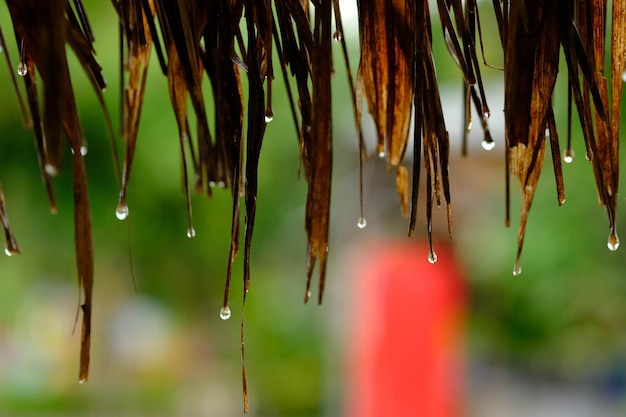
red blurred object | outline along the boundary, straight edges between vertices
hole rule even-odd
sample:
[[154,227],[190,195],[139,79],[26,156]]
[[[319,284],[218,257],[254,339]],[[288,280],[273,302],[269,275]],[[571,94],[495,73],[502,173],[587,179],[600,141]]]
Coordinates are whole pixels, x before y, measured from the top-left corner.
[[461,359],[463,324],[465,314],[466,296],[463,277],[450,248],[442,244],[436,245],[438,261],[434,266],[427,261],[428,245],[412,243],[386,243],[360,249],[357,270],[351,285],[352,303],[348,344],[347,417],[399,417],[408,416],[431,417],[456,417],[462,414],[462,374]]

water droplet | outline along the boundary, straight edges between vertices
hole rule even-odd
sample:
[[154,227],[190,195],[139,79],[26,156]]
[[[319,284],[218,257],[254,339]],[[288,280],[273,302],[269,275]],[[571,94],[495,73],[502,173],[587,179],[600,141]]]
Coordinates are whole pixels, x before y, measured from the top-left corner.
[[386,157],[386,152],[383,150],[382,150],[378,152],[378,157],[382,159]]
[[0,53],[4,52],[3,51],[3,48],[0,44]]
[[438,259],[436,254],[434,250],[432,249],[430,249],[428,256],[428,262],[432,264],[434,264],[436,263]]
[[88,150],[87,144],[85,143],[83,143],[80,148],[80,152],[82,156],[85,156],[87,154]]
[[608,248],[612,251],[616,251],[618,249],[619,245],[619,238],[615,229],[612,229],[609,236],[607,244]]
[[306,296],[307,300],[311,298],[312,294],[310,290],[308,290]]
[[215,187],[216,184],[215,181],[209,181],[208,185],[212,188]]
[[622,78],[623,82],[626,82],[626,70],[622,72]]
[[217,185],[218,185],[219,188],[224,188],[225,186],[225,182],[223,181],[219,181]]
[[17,71],[18,75],[22,76],[22,77],[26,76],[28,72],[28,68],[26,64],[24,62],[20,62],[17,67]]
[[471,130],[472,124],[472,120],[470,119],[467,123],[466,127],[466,131],[468,134]]
[[495,146],[495,142],[492,140],[483,140],[482,143],[482,148],[488,151],[492,150]]
[[192,238],[196,236],[196,233],[194,228],[193,227],[189,227],[187,231],[187,236],[188,238]]
[[546,138],[550,138],[550,132],[549,128],[546,128],[544,134]]
[[359,217],[357,224],[358,228],[362,229],[366,227],[367,226],[367,222],[365,218],[363,217]]
[[515,276],[519,276],[522,272],[521,264],[520,263],[519,259],[518,259],[515,264],[513,271],[513,275]]
[[45,172],[50,176],[54,177],[58,175],[58,170],[52,164],[48,163],[46,163],[44,167]]
[[591,157],[589,153],[587,151],[585,154],[585,158],[587,161],[591,161]]
[[228,306],[224,306],[220,311],[220,318],[223,320],[228,320],[231,316],[231,312]]
[[84,384],[86,382],[86,378],[82,377],[78,380],[79,385],[80,384]]
[[265,122],[268,123],[273,121],[274,115],[273,111],[271,107],[267,107],[265,110]]
[[575,155],[573,150],[571,149],[566,149],[563,154],[563,159],[565,163],[572,163]]
[[10,249],[7,247],[5,247],[5,254],[10,257],[14,255],[14,252]]
[[116,210],[116,217],[120,220],[124,220],[128,217],[129,213],[129,211],[128,206],[124,203],[119,203]]
[[333,40],[336,42],[341,42],[343,38],[342,32],[338,30],[334,32],[333,36]]
[[489,119],[491,114],[490,110],[486,103],[482,105],[483,116],[485,119]]

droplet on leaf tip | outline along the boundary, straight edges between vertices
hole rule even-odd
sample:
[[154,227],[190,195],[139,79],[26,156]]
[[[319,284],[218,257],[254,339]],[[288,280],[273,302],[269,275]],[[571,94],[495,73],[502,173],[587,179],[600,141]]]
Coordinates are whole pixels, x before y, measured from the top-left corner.
[[123,203],[119,203],[116,210],[116,217],[120,220],[124,220],[128,217],[129,213],[129,210],[127,205]]
[[13,256],[14,253],[7,247],[5,247],[5,251],[4,249],[6,255],[10,257]]
[[488,151],[492,150],[495,146],[495,142],[492,140],[483,140],[482,143],[482,147],[483,149]]
[[358,228],[362,229],[366,227],[367,226],[367,222],[365,218],[363,217],[359,217],[357,224]]
[[189,227],[187,231],[187,236],[188,238],[192,238],[196,236],[196,233],[194,228],[193,227]]
[[471,130],[472,126],[472,120],[470,119],[467,123],[466,127],[466,131],[468,134]]
[[86,144],[83,144],[80,148],[80,152],[82,156],[86,156],[87,152],[88,152],[88,148]]
[[513,275],[515,276],[519,276],[522,272],[521,264],[519,260],[520,259],[518,259],[515,264],[513,271]]
[[267,123],[272,122],[274,118],[274,114],[272,109],[271,107],[267,107],[265,110],[265,122]]
[[428,262],[432,264],[434,264],[436,263],[438,259],[436,254],[434,250],[432,249],[429,250],[428,258]]
[[231,316],[231,312],[228,306],[225,306],[221,308],[220,313],[220,318],[223,320],[228,320]]
[[333,40],[336,42],[341,42],[343,38],[342,32],[338,30],[334,32],[333,36]]
[[618,249],[619,245],[619,238],[616,231],[613,228],[610,233],[607,244],[608,249],[612,251],[616,251]]
[[621,77],[622,77],[622,81],[625,82],[626,82],[626,69],[624,72],[623,70]]
[[22,77],[26,76],[28,72],[28,68],[26,64],[24,62],[20,62],[17,67],[17,71],[18,75],[22,76]]
[[569,164],[573,162],[574,158],[575,155],[573,150],[571,149],[567,149],[564,151],[563,158],[564,162]]

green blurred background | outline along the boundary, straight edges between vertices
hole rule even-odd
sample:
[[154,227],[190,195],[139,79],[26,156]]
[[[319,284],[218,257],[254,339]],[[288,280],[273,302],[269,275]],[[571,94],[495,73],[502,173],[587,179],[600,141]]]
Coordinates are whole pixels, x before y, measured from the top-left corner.
[[[79,299],[75,272],[70,171],[69,165],[54,182],[59,203],[59,214],[50,216],[33,146],[33,133],[23,128],[7,71],[15,71],[0,64],[0,170],[12,229],[22,249],[21,256],[0,258],[0,416],[180,416],[241,415],[239,320],[241,315],[241,259],[237,263],[230,303],[234,316],[226,322],[218,319],[228,255],[230,212],[229,191],[217,189],[211,199],[194,194],[194,226],[198,236],[188,240],[176,124],[170,107],[166,81],[154,60],[151,67],[129,194],[130,222],[120,222],[114,215],[118,191],[103,117],[96,98],[70,52],[73,79],[88,148],[87,168],[97,251],[91,379],[84,387],[77,384],[79,333],[71,333]],[[527,227],[522,276],[512,277],[519,198],[513,183],[513,227],[505,229],[501,74],[498,70],[486,69],[496,150],[480,149],[481,134],[474,127],[469,158],[460,158],[461,76],[445,49],[441,31],[435,24],[435,50],[445,109],[452,140],[454,245],[470,286],[466,354],[467,415],[544,415],[510,408],[494,414],[497,398],[542,399],[538,386],[600,404],[586,415],[622,412],[626,385],[626,259],[621,248],[614,254],[605,248],[608,230],[604,209],[598,205],[591,166],[585,159],[579,124],[574,123],[574,151],[578,154],[574,164],[564,164],[567,203],[558,209],[550,161],[547,161]],[[388,175],[383,160],[369,160],[365,168],[366,229],[359,230],[357,144],[339,45],[336,46],[334,83],[335,155],[330,263],[325,306],[303,305],[307,245],[304,230],[306,183],[298,180],[298,148],[280,76],[277,74],[274,97],[275,120],[269,124],[261,157],[257,221],[252,252],[253,282],[246,306],[246,356],[253,416],[340,415],[343,404],[343,358],[349,354],[344,338],[346,305],[350,303],[351,266],[363,240],[406,239],[407,222],[400,217],[393,177]],[[97,60],[110,84],[104,98],[117,126],[118,50],[116,15],[109,2],[84,0],[96,37]],[[341,1],[354,72],[359,61],[354,2]],[[491,65],[502,65],[490,9],[482,14],[486,55]],[[557,87],[555,110],[565,137],[566,99],[563,78]],[[0,6],[0,23],[6,36],[13,33],[4,2]],[[370,117],[364,117],[367,140],[371,148],[374,138]],[[445,218],[437,215],[437,233],[444,237]],[[138,291],[135,293],[129,253],[131,251]],[[19,58],[15,46],[9,52],[15,66]],[[426,238],[424,224],[418,226],[418,239]]]

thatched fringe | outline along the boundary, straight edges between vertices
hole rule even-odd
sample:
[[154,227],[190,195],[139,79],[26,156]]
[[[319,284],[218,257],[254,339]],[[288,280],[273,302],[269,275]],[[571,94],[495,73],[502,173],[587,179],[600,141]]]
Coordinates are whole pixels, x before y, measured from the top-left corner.
[[[190,189],[210,195],[215,184],[232,189],[232,228],[222,317],[227,318],[232,265],[239,249],[241,196],[245,207],[244,268],[244,301],[250,283],[250,254],[256,209],[258,164],[266,126],[272,119],[272,85],[276,68],[285,80],[308,188],[305,222],[308,241],[307,281],[304,301],[309,299],[314,266],[319,265],[318,303],[322,301],[327,261],[333,150],[331,108],[332,40],[340,43],[347,61],[338,0],[175,0],[113,0],[120,21],[120,72],[125,81],[120,102],[125,153],[122,166],[115,160],[121,186],[117,214],[121,220],[130,215],[126,200],[151,51],[155,49],[162,72],[167,76],[171,100],[178,127],[189,221],[188,236],[194,236]],[[559,205],[565,201],[560,148],[552,104],[561,48],[568,65],[569,100],[575,103],[584,135],[587,155],[593,166],[600,203],[606,206],[610,231],[608,246],[613,251],[619,245],[615,222],[618,188],[619,115],[626,58],[626,4],[615,0],[610,11],[606,1],[493,0],[493,7],[504,53],[506,171],[518,179],[522,195],[522,211],[518,234],[518,251],[514,274],[521,273],[520,258],[527,220],[548,141],[550,145]],[[446,201],[450,236],[452,208],[448,174],[449,139],[444,120],[433,56],[430,2],[417,0],[362,0],[358,2],[361,57],[356,81],[348,67],[361,163],[368,157],[360,127],[363,96],[377,127],[376,155],[386,158],[389,170],[394,172],[404,214],[409,216],[409,235],[415,232],[418,191],[423,162],[426,178],[427,229],[431,247],[428,260],[437,262],[431,238],[433,205]],[[84,300],[80,380],[87,379],[93,266],[90,216],[81,132],[65,52],[66,43],[75,52],[98,95],[110,128],[102,94],[105,84],[91,47],[94,38],[81,0],[7,0],[20,53],[17,71],[25,83],[26,104],[13,74],[13,81],[26,126],[33,127],[41,172],[53,212],[56,208],[51,180],[61,168],[62,131],[72,147],[78,277]],[[480,19],[476,0],[436,0],[445,42],[465,81],[466,125],[471,126],[470,104],[476,108],[484,134],[484,148],[494,147],[488,124],[490,113],[482,82],[478,45],[482,45]],[[4,198],[0,188],[0,212],[9,255],[20,251],[9,227]],[[403,165],[412,118],[415,124],[412,174]],[[206,100],[214,101],[216,125],[212,133],[207,122]],[[187,105],[189,98],[197,121],[194,133],[190,130]],[[213,88],[213,97],[205,97],[201,86],[206,75]],[[605,45],[606,20],[611,18],[611,45]],[[564,161],[572,161],[569,126]],[[36,73],[43,82],[43,105],[39,101]],[[604,51],[610,51],[612,67],[604,71]],[[248,82],[248,97],[243,96],[242,82]],[[0,46],[6,51],[6,42],[0,31]],[[366,226],[362,209],[359,226]],[[244,134],[244,111],[248,114]],[[507,184],[507,225],[509,224]],[[187,177],[188,167],[195,175]]]

